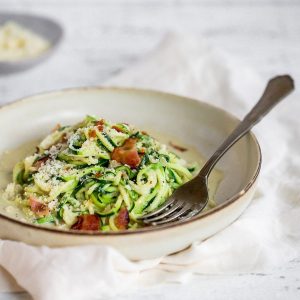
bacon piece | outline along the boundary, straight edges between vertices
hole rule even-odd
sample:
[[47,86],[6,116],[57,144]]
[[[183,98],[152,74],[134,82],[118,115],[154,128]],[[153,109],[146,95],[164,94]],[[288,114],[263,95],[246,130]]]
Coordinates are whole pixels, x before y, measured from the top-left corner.
[[117,228],[121,230],[124,230],[128,228],[129,220],[129,214],[127,208],[121,208],[118,214],[115,218],[114,221]]
[[176,145],[171,142],[169,142],[170,146],[171,146],[175,149],[179,151],[183,152],[187,151],[187,149],[181,146]]
[[102,132],[104,127],[104,121],[102,118],[101,120],[96,122],[96,126],[100,132]]
[[143,146],[141,149],[140,147],[139,153],[141,154],[145,154],[146,152],[146,150]]
[[100,172],[96,172],[95,175],[96,178],[100,178],[102,175],[102,173]]
[[43,157],[34,162],[32,166],[37,170],[50,159],[50,158],[49,154],[48,156]]
[[54,132],[60,129],[61,127],[62,126],[58,123],[59,124],[55,124],[57,125],[53,128],[51,132],[53,133]]
[[100,220],[99,216],[95,215],[91,215],[86,214],[86,215],[79,215],[76,223],[72,225],[71,229],[78,230],[85,230],[98,231],[100,226]]
[[63,144],[67,143],[68,140],[67,135],[66,133],[63,133],[61,137],[60,142]]
[[111,127],[116,130],[118,132],[123,132],[122,129],[114,125],[114,126]]
[[125,141],[125,143],[120,147],[116,147],[113,151],[111,155],[111,158],[122,164],[126,164],[133,168],[135,168],[140,164],[141,160],[141,159],[136,148],[136,139],[130,138]]
[[40,216],[44,216],[49,214],[49,208],[45,204],[38,201],[34,198],[33,197],[29,197],[29,202],[31,210],[36,214]]
[[89,130],[89,137],[92,138],[96,138],[96,131],[95,130],[91,130],[90,132]]

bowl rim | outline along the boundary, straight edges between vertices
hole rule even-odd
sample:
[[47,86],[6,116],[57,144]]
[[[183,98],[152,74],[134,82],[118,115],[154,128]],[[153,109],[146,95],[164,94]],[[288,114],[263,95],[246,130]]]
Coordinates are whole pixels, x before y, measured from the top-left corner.
[[[59,33],[57,40],[53,43],[51,43],[48,49],[39,54],[35,56],[20,59],[11,61],[7,60],[0,60],[0,65],[5,66],[18,66],[33,63],[38,61],[44,58],[46,58],[54,52],[58,47],[61,43],[64,37],[65,33],[63,27],[60,22],[55,19],[47,16],[31,13],[15,12],[7,11],[0,11],[0,17],[9,15],[13,17],[26,16],[24,17],[30,18],[41,21],[47,21],[56,27]],[[49,38],[44,35],[38,34],[45,39],[49,42]],[[35,30],[25,27],[36,34]],[[18,22],[12,19],[11,21]]]
[[[194,222],[198,221],[214,214],[233,204],[249,191],[256,181],[260,172],[262,163],[262,157],[261,148],[257,139],[253,132],[251,130],[249,133],[254,142],[258,156],[258,160],[256,164],[255,172],[244,188],[234,195],[215,207],[199,214],[190,219],[162,225],[145,227],[132,230],[123,230],[114,232],[89,231],[85,230],[79,231],[47,227],[18,220],[0,213],[0,220],[3,219],[12,223],[35,230],[44,231],[55,234],[61,234],[77,236],[106,237],[132,235],[146,233],[151,233],[163,230],[173,229],[179,226],[186,226]],[[236,116],[217,106],[194,98],[184,96],[152,89],[135,88],[129,87],[105,86],[88,86],[86,87],[80,87],[68,88],[45,92],[38,93],[33,95],[23,97],[16,100],[0,106],[0,114],[7,109],[13,108],[27,101],[36,101],[39,97],[57,95],[68,93],[92,91],[104,91],[127,92],[134,92],[134,93],[158,95],[168,97],[176,98],[182,101],[188,101],[194,103],[200,103],[205,106],[218,110],[236,121],[241,121]]]

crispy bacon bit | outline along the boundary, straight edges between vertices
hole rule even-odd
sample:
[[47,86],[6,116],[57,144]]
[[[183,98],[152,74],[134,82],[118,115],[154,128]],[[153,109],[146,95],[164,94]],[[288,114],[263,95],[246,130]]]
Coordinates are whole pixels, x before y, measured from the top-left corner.
[[98,173],[95,173],[95,177],[98,178],[100,178],[102,174],[100,172],[96,172]]
[[90,132],[89,130],[89,137],[92,138],[96,138],[96,131],[95,130],[91,130]]
[[126,164],[133,168],[135,168],[140,164],[141,160],[141,159],[136,148],[136,139],[130,138],[125,141],[125,143],[120,147],[116,147],[113,151],[111,155],[112,160],[116,160],[118,162],[122,164]]
[[179,146],[175,144],[174,144],[171,142],[169,142],[170,146],[179,151],[183,152],[187,151],[187,149],[181,146]]
[[52,133],[60,129],[61,127],[62,126],[58,123],[59,124],[55,124],[57,125],[52,129]]
[[48,156],[43,157],[39,159],[33,163],[33,167],[37,170],[50,159],[50,158],[49,154]]
[[35,198],[31,197],[30,196],[29,201],[30,207],[33,212],[40,216],[44,216],[49,214],[49,208],[45,204],[38,201]]
[[100,226],[100,220],[99,216],[95,215],[91,215],[85,214],[87,215],[83,215],[79,216],[76,223],[72,225],[71,229],[78,230],[85,230],[98,231]]
[[102,119],[96,122],[96,126],[100,132],[102,132],[104,127],[103,124],[104,126],[104,120]]
[[127,208],[121,208],[118,214],[115,218],[114,221],[117,228],[121,230],[124,230],[128,228],[129,220],[129,214]]
[[61,137],[60,141],[62,144],[67,143],[68,139],[67,138],[67,134],[65,133],[63,133]]
[[122,129],[114,125],[114,126],[111,127],[116,130],[118,132],[123,132]]
[[143,146],[141,149],[140,147],[139,153],[141,154],[145,154],[146,152],[146,150]]
[[145,131],[141,131],[142,134],[145,135],[150,135]]

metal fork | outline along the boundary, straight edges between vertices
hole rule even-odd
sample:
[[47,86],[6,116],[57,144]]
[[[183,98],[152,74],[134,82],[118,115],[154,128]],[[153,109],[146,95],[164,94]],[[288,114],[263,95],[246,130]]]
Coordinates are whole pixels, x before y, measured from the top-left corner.
[[208,178],[212,170],[220,159],[233,145],[250,131],[252,127],[256,124],[276,105],[294,89],[294,83],[292,78],[288,75],[281,76],[278,76],[270,80],[267,85],[263,94],[258,102],[246,116],[237,126],[211,157],[208,160],[195,178],[181,186],[180,188],[176,190],[166,202],[156,210],[138,218],[148,225],[158,225],[170,222],[187,220],[197,215],[204,209],[208,202]]

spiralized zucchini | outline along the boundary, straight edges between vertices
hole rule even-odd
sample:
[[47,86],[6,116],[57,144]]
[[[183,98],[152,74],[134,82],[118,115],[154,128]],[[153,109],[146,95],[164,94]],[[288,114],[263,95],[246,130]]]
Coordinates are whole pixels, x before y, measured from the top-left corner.
[[156,209],[171,195],[173,191],[192,178],[199,169],[197,163],[189,164],[144,132],[139,131],[124,123],[112,124],[105,120],[87,116],[82,122],[73,126],[58,127],[39,144],[36,153],[26,158],[15,166],[13,173],[13,180],[18,189],[18,194],[15,198],[29,220],[34,223],[51,225],[68,229],[83,230],[116,231],[141,227],[138,217]]

